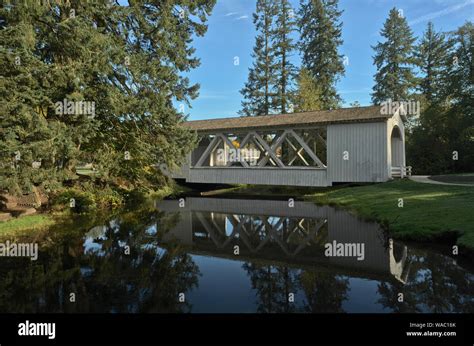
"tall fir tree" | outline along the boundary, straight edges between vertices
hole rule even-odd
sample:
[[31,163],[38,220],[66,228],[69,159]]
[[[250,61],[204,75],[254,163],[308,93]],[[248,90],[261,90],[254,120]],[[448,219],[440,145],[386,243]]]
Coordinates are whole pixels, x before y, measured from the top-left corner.
[[294,96],[294,84],[297,74],[297,69],[292,61],[297,45],[292,36],[296,31],[296,16],[289,0],[279,0],[275,3],[276,9],[276,16],[275,27],[272,34],[273,38],[273,42],[275,49],[275,56],[278,60],[275,71],[276,75],[276,83],[275,88],[276,96],[274,100],[276,109],[281,113],[286,113],[294,107],[289,107]]
[[336,90],[335,85],[339,78],[345,74],[345,68],[343,62],[343,57],[338,51],[339,46],[343,44],[342,35],[342,25],[340,18],[342,12],[338,8],[338,0],[301,0],[299,13],[300,45],[302,56],[302,66],[309,71],[321,90],[322,104],[322,109],[333,109],[339,107],[341,99]]
[[474,105],[471,100],[474,94],[474,26],[472,22],[468,21],[454,32],[450,40],[453,48],[450,52],[448,61],[447,82],[447,86],[446,90],[449,94],[449,98],[452,104],[457,105],[465,106],[467,111],[466,115],[474,116]]
[[253,64],[249,71],[248,79],[244,87],[241,91],[243,98],[240,114],[248,116],[264,115],[278,113],[284,113],[291,110],[296,72],[296,68],[291,60],[296,48],[293,37],[296,24],[294,12],[288,0],[273,1],[269,0],[258,0],[254,17],[254,22],[257,34],[252,56],[254,60]]
[[437,33],[432,22],[429,22],[423,36],[415,50],[416,63],[419,68],[421,75],[418,81],[418,88],[424,97],[429,103],[441,101],[443,92],[446,86],[443,82],[450,53],[450,45],[444,33]]
[[390,10],[388,19],[387,19],[381,32],[381,36],[385,38],[384,42],[379,42],[376,46],[372,47],[375,50],[374,63],[378,69],[375,75],[375,84],[373,88],[372,101],[375,104],[379,104],[389,99],[399,101],[408,100],[411,89],[415,86],[415,78],[411,67],[415,63],[413,47],[415,39],[405,17],[403,15],[401,11],[394,8]]
[[272,113],[274,107],[276,94],[273,89],[277,82],[275,72],[277,68],[276,50],[272,40],[273,36],[273,30],[276,12],[276,8],[272,0],[258,0],[256,6],[256,11],[253,15],[253,20],[257,33],[252,55],[253,64],[249,71],[248,79],[243,89],[240,91],[243,97],[242,108],[239,113],[246,116],[266,115]]

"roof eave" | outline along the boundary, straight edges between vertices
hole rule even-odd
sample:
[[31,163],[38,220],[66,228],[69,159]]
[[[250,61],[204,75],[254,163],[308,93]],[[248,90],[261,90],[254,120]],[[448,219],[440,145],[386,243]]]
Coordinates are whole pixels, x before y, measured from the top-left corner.
[[353,123],[361,123],[380,122],[385,121],[392,116],[385,116],[387,117],[382,117],[363,119],[355,119],[339,121],[316,122],[308,123],[297,123],[293,124],[273,125],[250,126],[232,127],[201,128],[196,129],[186,125],[186,127],[197,132],[202,133],[211,133],[219,131],[225,131],[242,132],[263,129],[274,129],[279,130],[292,127],[290,128],[298,127],[296,128],[306,127],[310,128],[323,127],[330,125],[344,124]]

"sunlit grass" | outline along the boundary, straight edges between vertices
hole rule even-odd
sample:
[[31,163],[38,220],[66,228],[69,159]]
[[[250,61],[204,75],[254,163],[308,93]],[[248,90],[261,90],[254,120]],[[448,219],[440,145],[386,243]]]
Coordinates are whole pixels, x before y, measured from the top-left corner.
[[[387,183],[325,191],[313,194],[312,199],[319,203],[339,205],[352,209],[355,213],[365,218],[377,220],[388,224],[393,235],[397,237],[418,240],[435,240],[449,234],[458,234],[457,243],[474,250],[474,187],[463,187],[416,183],[411,181],[394,181]],[[403,207],[399,207],[400,198],[403,199]]]
[[18,232],[28,230],[32,230],[32,231],[44,228],[50,226],[54,224],[53,218],[49,215],[42,214],[40,215],[31,215],[9,220],[10,221],[0,222],[0,235],[2,235],[13,232]]

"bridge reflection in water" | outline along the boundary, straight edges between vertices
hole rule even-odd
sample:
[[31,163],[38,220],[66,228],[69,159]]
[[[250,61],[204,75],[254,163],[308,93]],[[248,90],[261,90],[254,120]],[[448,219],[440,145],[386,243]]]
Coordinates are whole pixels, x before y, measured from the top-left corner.
[[[111,313],[182,313],[307,312],[327,313],[410,312],[474,312],[474,270],[458,257],[450,257],[426,247],[410,245],[409,252],[403,244],[391,242],[377,224],[362,221],[341,210],[298,202],[290,209],[287,201],[265,201],[207,198],[186,198],[184,208],[179,208],[180,201],[159,201],[156,208],[146,203],[108,215],[84,215],[53,226],[43,231],[18,236],[18,242],[27,243],[41,239],[37,261],[19,257],[2,257],[0,269],[0,311],[8,313]],[[326,257],[324,245],[333,242],[341,244],[364,244],[364,260],[353,257]],[[0,235],[0,244],[10,240],[9,234]],[[69,302],[70,292],[76,293],[76,303]],[[233,254],[236,244],[241,252],[238,256]],[[185,301],[180,300],[181,293],[185,295]]]
[[[162,241],[166,242],[177,240],[182,244],[189,246],[191,253],[229,258],[239,260],[258,260],[281,261],[289,264],[302,265],[336,266],[342,271],[346,270],[351,272],[353,276],[360,272],[361,277],[390,280],[395,279],[402,283],[406,282],[410,266],[407,260],[407,247],[388,238],[383,229],[376,223],[363,221],[345,211],[328,206],[318,206],[312,203],[296,201],[291,208],[288,201],[243,199],[205,198],[189,197],[183,200],[166,200],[157,202],[157,209],[171,214],[179,213],[179,222],[163,236]],[[349,256],[325,256],[325,244],[363,244],[364,253],[363,258],[353,254]],[[240,255],[233,254],[237,244]]]

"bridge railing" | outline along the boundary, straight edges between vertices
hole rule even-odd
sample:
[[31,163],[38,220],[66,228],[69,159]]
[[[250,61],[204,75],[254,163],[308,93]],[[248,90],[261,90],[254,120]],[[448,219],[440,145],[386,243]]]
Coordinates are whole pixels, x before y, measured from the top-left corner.
[[411,176],[412,172],[412,167],[410,166],[392,166],[391,169],[391,174],[392,178],[402,178]]

